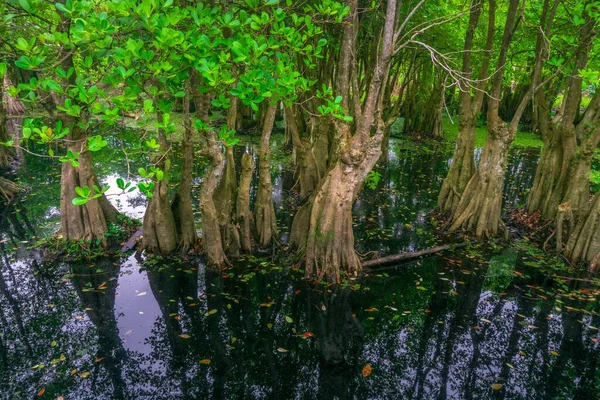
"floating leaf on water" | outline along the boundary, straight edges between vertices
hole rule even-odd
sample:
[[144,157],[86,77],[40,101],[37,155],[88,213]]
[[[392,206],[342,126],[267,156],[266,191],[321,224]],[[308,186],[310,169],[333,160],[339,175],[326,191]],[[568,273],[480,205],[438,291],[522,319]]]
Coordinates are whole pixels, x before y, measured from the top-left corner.
[[551,353],[550,354],[554,355],[555,356],[559,356],[561,355],[557,352],[553,350],[549,352]]
[[269,329],[272,329],[273,325],[272,323],[268,323],[267,326]]
[[483,318],[480,319],[482,322],[491,323],[491,321],[487,319]]
[[284,348],[280,347],[276,349],[278,350],[277,351],[282,353],[286,353],[290,351]]
[[99,357],[101,358],[96,358],[94,362],[98,363],[102,361],[104,358],[105,357]]
[[367,377],[371,375],[372,371],[372,368],[370,364],[366,364],[363,368],[362,371],[362,375],[363,377]]
[[79,376],[83,379],[87,378],[88,376],[89,378],[90,372],[86,371],[79,374]]
[[426,287],[420,286],[415,287],[419,290],[423,290],[423,291],[428,289],[424,288]]
[[367,312],[375,312],[380,310],[376,309],[378,308],[372,307],[365,310]]
[[57,343],[54,339],[51,343],[51,347],[54,347],[58,344]]
[[41,397],[45,392],[45,388],[43,388],[39,390],[37,394],[37,395]]
[[211,361],[210,359],[203,359],[199,361],[201,364],[208,365],[212,362]]
[[293,323],[293,319],[291,317],[287,316],[285,316],[285,319],[287,323]]
[[136,295],[138,296],[143,296],[147,294],[147,292],[141,292]]
[[73,369],[70,371],[70,375],[72,376],[76,374],[77,373],[77,369]]
[[215,314],[217,311],[216,309],[213,309],[209,310],[206,314],[207,316]]
[[326,311],[326,306],[324,305],[322,305],[321,308],[322,311]]
[[133,334],[133,329],[129,329],[129,330],[125,332],[125,336],[127,336],[131,334],[132,332]]
[[181,334],[178,336],[184,339],[186,339],[190,338],[190,335],[189,334]]
[[313,335],[315,334],[309,331],[308,331],[306,332],[305,332],[299,335],[300,337],[307,338],[315,336]]
[[513,365],[510,363],[506,363],[507,366],[512,369],[515,369],[514,365]]
[[495,383],[491,385],[491,388],[494,390],[498,390],[502,389],[503,385],[499,383]]

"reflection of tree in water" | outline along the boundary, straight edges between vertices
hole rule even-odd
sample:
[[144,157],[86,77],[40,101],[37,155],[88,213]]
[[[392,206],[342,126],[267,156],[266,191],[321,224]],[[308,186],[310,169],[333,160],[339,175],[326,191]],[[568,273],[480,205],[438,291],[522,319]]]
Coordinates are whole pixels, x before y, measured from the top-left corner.
[[[115,398],[129,398],[130,394],[122,377],[123,367],[128,357],[123,347],[114,313],[115,299],[120,268],[113,266],[111,259],[99,261],[92,269],[86,264],[76,264],[71,266],[73,275],[71,281],[79,296],[89,318],[96,328],[98,337],[98,344],[93,372],[91,371],[96,393],[112,393]],[[105,370],[108,376],[104,377],[101,370]],[[101,273],[95,272],[98,268],[103,269]]]
[[319,365],[318,398],[326,399],[341,398],[352,398],[354,392],[353,387],[359,366],[359,359],[363,346],[364,329],[354,316],[351,304],[351,296],[352,292],[350,288],[332,287],[328,289],[322,286],[308,290],[305,311],[307,315],[309,326],[315,335],[318,350],[321,358]]

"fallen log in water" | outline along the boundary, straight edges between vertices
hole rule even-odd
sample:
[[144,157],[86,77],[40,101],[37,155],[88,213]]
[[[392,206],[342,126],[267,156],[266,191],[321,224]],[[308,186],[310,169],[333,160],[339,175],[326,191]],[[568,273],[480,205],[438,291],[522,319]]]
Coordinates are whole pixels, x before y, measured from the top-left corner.
[[363,268],[369,268],[387,264],[396,263],[409,260],[423,256],[447,250],[465,247],[467,243],[461,243],[457,244],[448,244],[429,248],[417,251],[398,254],[367,261],[362,263]]

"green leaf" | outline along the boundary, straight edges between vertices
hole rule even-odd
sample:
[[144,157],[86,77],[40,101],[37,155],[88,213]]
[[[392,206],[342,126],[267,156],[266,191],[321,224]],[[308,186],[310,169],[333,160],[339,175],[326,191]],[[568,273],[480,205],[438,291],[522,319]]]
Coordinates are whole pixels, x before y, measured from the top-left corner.
[[86,204],[89,200],[89,199],[81,197],[75,197],[74,199],[73,197],[72,204],[73,204],[78,206]]
[[28,1],[26,0],[20,0],[18,1],[20,5],[25,11],[29,12],[31,11],[31,7]]

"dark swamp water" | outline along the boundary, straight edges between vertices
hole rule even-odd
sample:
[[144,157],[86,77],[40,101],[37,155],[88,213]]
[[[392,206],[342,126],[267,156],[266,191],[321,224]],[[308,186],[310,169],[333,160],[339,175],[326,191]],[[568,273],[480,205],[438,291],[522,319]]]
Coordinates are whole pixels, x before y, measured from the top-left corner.
[[[39,253],[25,247],[57,227],[58,169],[41,159],[27,158],[29,171],[18,172],[19,180],[34,187],[20,202],[0,210],[1,254],[0,295],[0,397],[8,399],[56,398],[75,399],[342,399],[346,398],[369,399],[596,399],[600,391],[598,298],[600,287],[580,273],[578,279],[553,277],[552,265],[522,241],[509,248],[493,246],[430,257],[397,267],[374,272],[336,288],[305,281],[295,265],[252,256],[220,274],[206,269],[202,264],[179,261],[141,265],[133,256],[72,264],[44,264]],[[384,255],[424,248],[436,243],[429,217],[448,166],[450,149],[410,146],[396,140],[376,191],[365,188],[355,207],[355,232],[359,252],[377,251]],[[512,149],[504,202],[508,208],[523,203],[537,162],[537,149]],[[293,211],[287,193],[291,180],[283,152],[273,152],[274,194],[282,237],[286,235]],[[97,162],[107,183],[128,174],[119,157],[106,155]],[[122,211],[133,217],[141,217],[146,201],[136,192],[116,201]],[[363,377],[367,364],[372,374]]]

